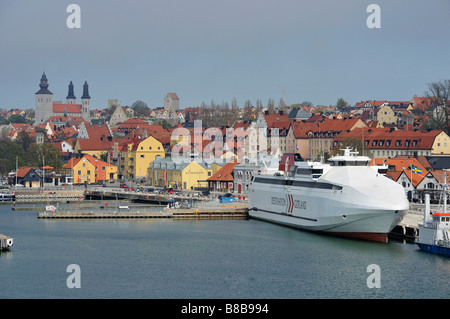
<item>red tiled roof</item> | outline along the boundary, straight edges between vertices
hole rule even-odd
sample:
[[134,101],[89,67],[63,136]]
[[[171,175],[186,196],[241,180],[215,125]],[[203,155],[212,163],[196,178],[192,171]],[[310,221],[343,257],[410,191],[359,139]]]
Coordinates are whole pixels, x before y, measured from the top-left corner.
[[[395,149],[431,149],[432,146],[437,135],[443,131],[437,130],[432,130],[428,132],[416,131],[406,131],[396,130],[392,131],[382,130],[372,130],[372,132],[365,137],[365,141],[369,141],[367,147],[371,149],[384,149],[388,148]],[[380,141],[390,141],[389,145],[386,144],[386,142],[380,143]]]
[[289,122],[289,119],[288,114],[285,114],[281,115],[278,113],[270,113],[268,114],[263,114],[268,127],[275,127],[273,126],[277,124],[275,123],[285,122],[283,123]]
[[108,139],[102,139],[104,140],[98,139],[79,139],[77,140],[81,151],[89,151],[106,150],[110,150],[113,145],[113,141],[109,141]]
[[179,98],[176,93],[168,93],[168,94],[171,98],[175,100],[179,100]]
[[70,169],[74,167],[82,158],[76,157],[72,158],[63,166],[63,168]]
[[56,113],[65,113],[63,112],[70,113],[80,113],[81,115],[82,105],[78,104],[64,104],[54,103],[53,106],[53,112]]
[[218,171],[212,176],[207,180],[210,181],[230,181],[228,182],[234,181],[234,166],[238,164],[236,161],[232,161],[227,163]]
[[[373,158],[371,161],[371,165],[382,165],[383,163],[390,166],[393,166],[395,171],[403,171],[410,180],[412,179],[413,186],[417,186],[427,174],[428,172],[421,164],[416,158],[408,156],[398,156],[395,158]],[[412,172],[412,166],[416,167],[422,170],[422,174]]]
[[31,168],[29,167],[22,167],[18,169],[17,173],[17,177],[23,177],[29,172]]

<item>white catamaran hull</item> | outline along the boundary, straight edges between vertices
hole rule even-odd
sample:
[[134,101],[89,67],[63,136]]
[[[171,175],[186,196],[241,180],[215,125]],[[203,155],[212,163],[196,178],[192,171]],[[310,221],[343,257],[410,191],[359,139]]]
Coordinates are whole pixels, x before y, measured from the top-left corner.
[[272,177],[256,176],[250,187],[249,202],[249,215],[254,218],[311,231],[329,233],[340,236],[387,242],[388,234],[401,220],[409,208],[409,204],[407,200],[402,186],[390,180],[367,167],[348,169],[344,167],[335,170],[315,181],[305,182],[300,181],[284,182],[288,179],[281,177]]

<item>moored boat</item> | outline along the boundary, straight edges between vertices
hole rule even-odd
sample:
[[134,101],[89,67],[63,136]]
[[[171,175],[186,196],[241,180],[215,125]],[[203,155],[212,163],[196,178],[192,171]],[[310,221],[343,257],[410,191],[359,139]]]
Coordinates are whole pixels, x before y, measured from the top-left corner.
[[11,201],[15,201],[15,193],[0,192],[0,202]]
[[315,232],[321,232],[334,235],[376,241],[387,242],[388,235],[394,227],[398,224],[409,209],[409,204],[403,187],[385,176],[386,166],[369,166],[370,158],[361,156],[347,148],[342,156],[336,156],[329,159],[327,163],[306,161],[302,160],[300,156],[285,155],[276,171],[266,171],[254,176],[249,186],[249,215],[253,218]]
[[446,176],[448,170],[444,170],[444,180],[442,194],[442,203],[441,208],[435,211],[431,211],[430,206],[430,198],[428,194],[425,195],[424,220],[418,226],[418,235],[416,238],[416,243],[421,250],[438,254],[450,256],[450,213],[447,209],[447,198],[448,186],[446,182]]

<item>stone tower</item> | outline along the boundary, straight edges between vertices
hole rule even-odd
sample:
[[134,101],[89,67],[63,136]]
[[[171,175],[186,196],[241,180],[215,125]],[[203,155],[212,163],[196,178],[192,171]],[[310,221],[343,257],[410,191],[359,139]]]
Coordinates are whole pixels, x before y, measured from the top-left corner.
[[34,125],[36,126],[43,123],[51,117],[53,113],[53,93],[48,90],[48,81],[44,72],[41,78],[39,86],[40,86],[40,90],[35,93],[35,121]]
[[88,122],[90,122],[90,99],[87,81],[86,80],[83,86],[83,94],[81,98],[82,104],[82,117]]

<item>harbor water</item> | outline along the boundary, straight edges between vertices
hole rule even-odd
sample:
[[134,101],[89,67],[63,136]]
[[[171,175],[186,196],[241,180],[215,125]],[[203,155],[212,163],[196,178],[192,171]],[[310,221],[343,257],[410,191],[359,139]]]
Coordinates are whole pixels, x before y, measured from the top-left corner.
[[[318,299],[447,299],[450,295],[450,258],[423,252],[413,243],[394,241],[386,244],[337,238],[310,233],[255,220],[177,220],[168,219],[46,220],[37,218],[37,211],[12,211],[10,205],[2,204],[0,208],[0,232],[14,237],[14,246],[8,251],[0,253],[0,299],[63,299],[67,298],[126,299],[222,299]],[[68,279],[73,273],[68,265],[78,265],[78,287],[69,288]]]

